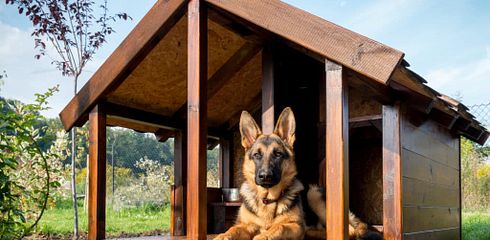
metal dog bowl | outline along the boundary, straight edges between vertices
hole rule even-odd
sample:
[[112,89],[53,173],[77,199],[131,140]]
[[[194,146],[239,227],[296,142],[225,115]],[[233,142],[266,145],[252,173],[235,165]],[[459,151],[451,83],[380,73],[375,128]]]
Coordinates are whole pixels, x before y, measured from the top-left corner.
[[223,196],[223,201],[226,202],[235,202],[240,201],[240,197],[239,190],[238,188],[222,188]]

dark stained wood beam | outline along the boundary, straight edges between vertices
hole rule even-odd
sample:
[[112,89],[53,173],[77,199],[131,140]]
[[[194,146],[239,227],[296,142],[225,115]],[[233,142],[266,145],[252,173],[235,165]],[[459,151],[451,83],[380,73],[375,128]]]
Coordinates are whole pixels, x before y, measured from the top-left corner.
[[351,71],[346,70],[346,75],[349,81],[349,86],[361,90],[365,94],[375,99],[382,104],[391,104],[395,101],[395,97],[392,90],[387,86],[378,82],[374,82],[366,77],[355,73]]
[[206,184],[207,158],[207,153],[206,149],[207,141],[207,37],[207,11],[205,2],[202,0],[190,0],[188,6],[188,52],[187,109],[187,158],[188,162],[187,181],[187,236],[191,239],[206,240],[207,228],[207,188]]
[[348,102],[348,89],[347,82],[343,75],[343,71],[342,66],[325,59],[326,77],[326,174],[326,239],[333,239],[344,240],[348,239],[349,199],[349,135]]
[[[303,48],[321,55],[364,75],[383,83],[387,82],[393,71],[403,58],[403,53],[329,22],[314,15],[280,1],[233,0],[224,1],[220,0],[206,0],[211,5],[245,20],[256,27],[269,31],[285,40],[295,43]],[[315,32],[310,30],[315,28]]]
[[458,114],[454,113],[450,113],[443,111],[440,110],[436,108],[434,108],[429,114],[429,118],[437,122],[448,129],[452,129],[454,125],[460,116]]
[[419,111],[425,114],[429,114],[433,108],[436,98],[427,96],[413,91],[409,88],[397,82],[393,81],[390,83],[390,87],[393,88],[398,96],[398,99],[402,100],[408,103],[409,107]]
[[105,213],[106,203],[106,116],[100,106],[96,105],[89,114],[89,162],[88,166],[89,170],[88,175],[89,175],[88,212],[88,239],[105,239],[105,223],[106,217]]
[[232,148],[233,143],[232,139],[223,137],[224,138],[220,138],[220,153],[219,170],[221,187],[225,188],[229,188],[232,187],[233,180],[232,179],[233,165],[232,156],[233,150],[233,146]]
[[[212,75],[208,81],[207,99],[211,99],[213,97],[224,87],[227,82],[233,78],[241,68],[245,65],[260,51],[261,47],[259,44],[251,42],[246,42]],[[179,108],[174,114],[173,118],[184,118],[187,110],[187,102]]]
[[160,128],[160,129],[155,132],[155,136],[159,142],[164,142],[168,140],[171,137],[175,136],[175,131],[167,129]]
[[490,136],[490,132],[486,131],[480,136],[480,137],[477,141],[480,145],[484,145]]
[[159,128],[171,130],[173,131],[177,129],[183,129],[185,123],[180,120],[174,120],[168,117],[158,114],[137,109],[113,103],[107,102],[103,104],[107,115],[112,118],[120,118],[132,122],[143,124],[151,125]]
[[383,148],[382,152],[383,158],[383,219],[384,239],[389,240],[401,240],[403,232],[402,226],[402,179],[401,138],[400,134],[401,130],[401,118],[400,103],[398,102],[392,106],[384,105],[382,109],[383,115]]
[[172,236],[184,236],[186,233],[186,206],[187,172],[187,157],[186,152],[187,142],[186,138],[188,134],[184,131],[177,130],[175,131],[174,148],[174,181],[171,208],[171,224],[170,231]]
[[274,127],[274,71],[274,50],[272,45],[266,45],[262,52],[262,119],[262,132],[265,134],[272,134]]
[[67,105],[60,114],[60,118],[66,131],[75,126],[81,126],[88,120],[88,113],[95,105],[99,100],[119,86],[126,78],[169,31],[185,13],[187,0],[168,0],[164,1],[158,1],[143,18],[133,30],[95,73],[74,98]]

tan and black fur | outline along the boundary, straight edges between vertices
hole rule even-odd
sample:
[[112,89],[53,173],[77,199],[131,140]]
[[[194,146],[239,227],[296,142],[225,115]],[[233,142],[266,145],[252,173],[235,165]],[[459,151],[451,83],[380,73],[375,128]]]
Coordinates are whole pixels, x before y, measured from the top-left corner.
[[293,146],[295,139],[295,129],[296,125],[294,115],[290,108],[285,108],[278,119],[274,132],[267,135],[263,134],[257,124],[249,113],[244,111],[241,116],[240,123],[240,130],[242,138],[242,145],[245,150],[242,172],[245,180],[240,189],[242,202],[235,225],[226,232],[217,236],[214,240],[257,240],[304,239],[305,225],[300,196],[300,192],[304,189],[303,185],[296,179],[297,171],[294,156]]
[[[317,226],[308,229],[306,235],[312,238],[319,239],[325,239],[326,213],[325,190],[316,185],[310,185],[307,195],[308,205],[318,217],[318,222]],[[373,229],[369,229],[367,224],[363,222],[358,218],[351,212],[349,210],[349,239],[352,240],[364,239],[365,240],[379,240],[383,239],[382,235]]]

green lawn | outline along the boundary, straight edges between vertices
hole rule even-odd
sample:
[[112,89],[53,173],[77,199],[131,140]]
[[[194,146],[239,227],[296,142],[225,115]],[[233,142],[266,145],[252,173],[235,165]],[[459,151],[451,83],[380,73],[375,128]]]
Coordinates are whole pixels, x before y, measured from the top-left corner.
[[490,213],[485,213],[463,212],[463,219],[462,234],[464,240],[486,240],[490,239]]
[[[135,208],[118,211],[113,210],[109,205],[106,212],[106,228],[107,236],[133,235],[148,234],[158,234],[164,232],[168,232],[170,220],[170,208],[168,207],[158,209],[146,207]],[[37,233],[44,235],[70,235],[73,231],[73,211],[67,204],[63,204],[64,206],[54,208],[46,211],[37,228]],[[79,207],[79,224],[81,232],[87,232],[87,216],[82,207]]]

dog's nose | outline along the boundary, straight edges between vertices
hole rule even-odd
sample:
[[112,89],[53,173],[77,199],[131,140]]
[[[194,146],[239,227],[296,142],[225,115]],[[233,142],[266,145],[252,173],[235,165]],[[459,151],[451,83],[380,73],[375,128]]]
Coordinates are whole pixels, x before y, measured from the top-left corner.
[[273,176],[272,171],[267,171],[263,170],[259,172],[258,176],[261,181],[271,181]]

